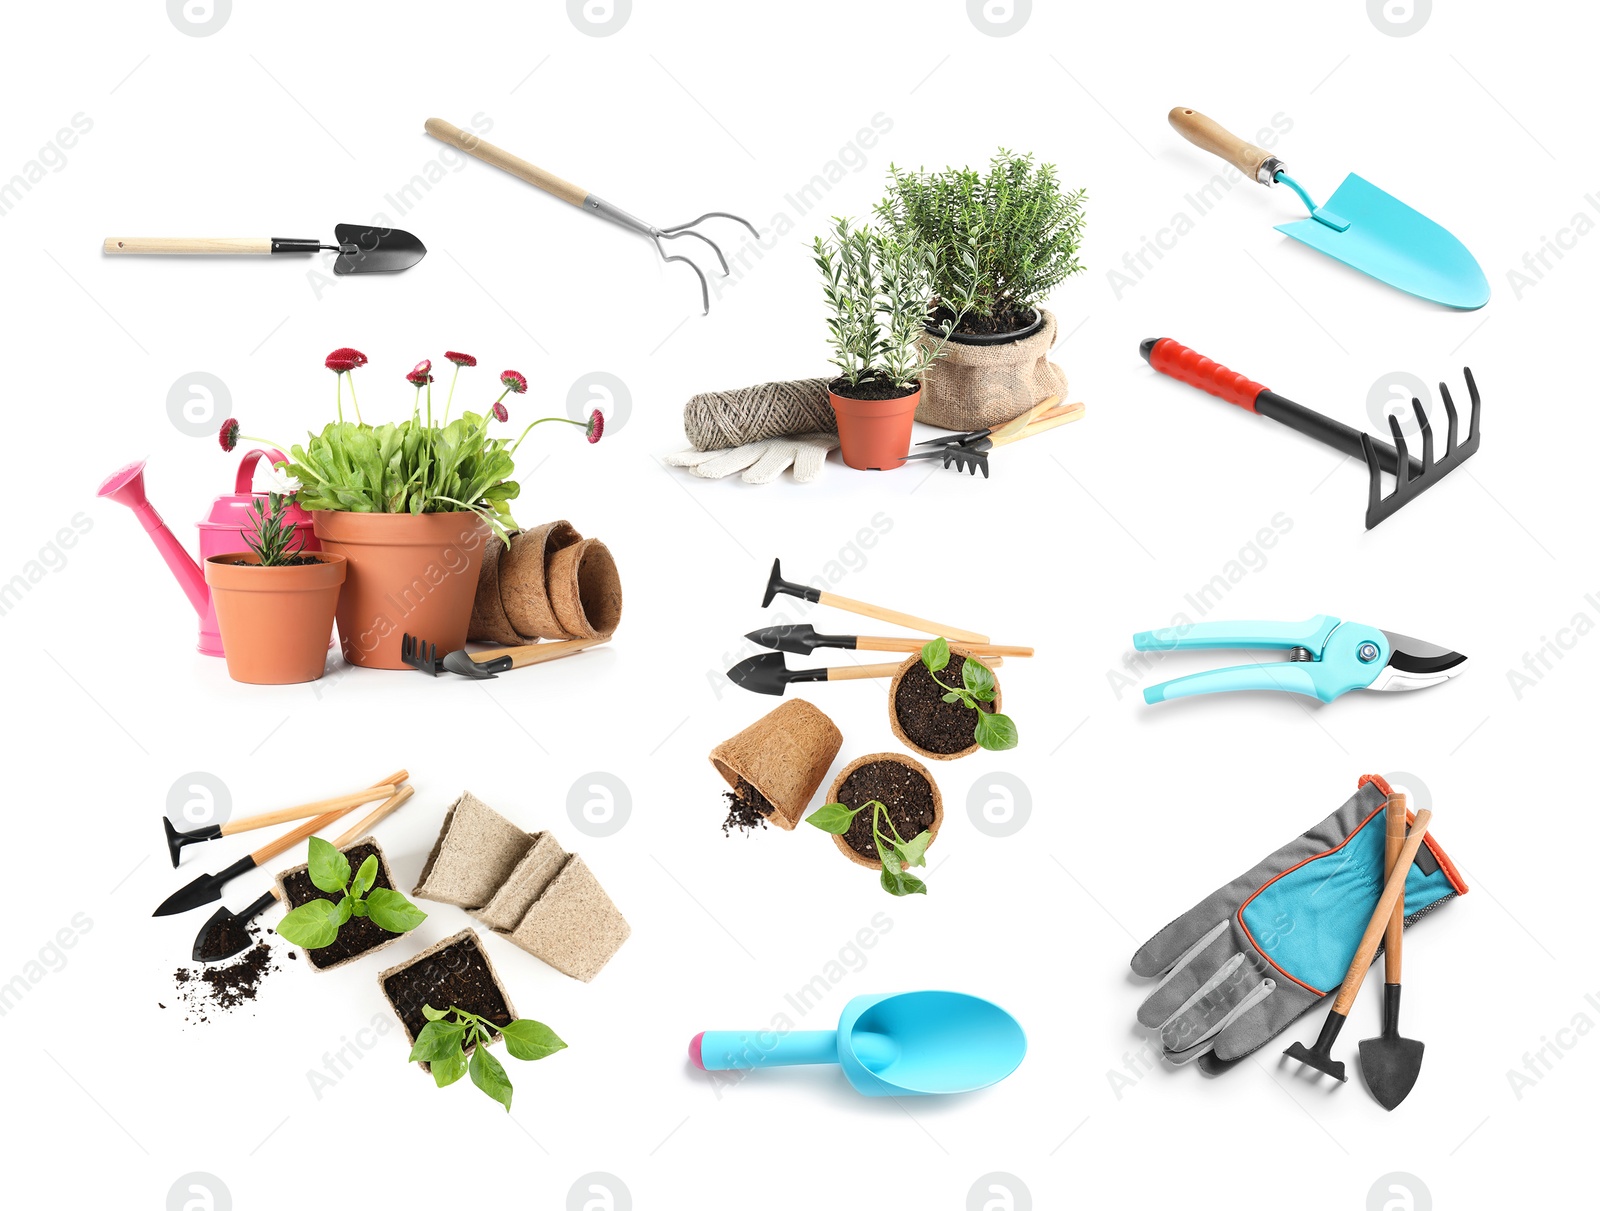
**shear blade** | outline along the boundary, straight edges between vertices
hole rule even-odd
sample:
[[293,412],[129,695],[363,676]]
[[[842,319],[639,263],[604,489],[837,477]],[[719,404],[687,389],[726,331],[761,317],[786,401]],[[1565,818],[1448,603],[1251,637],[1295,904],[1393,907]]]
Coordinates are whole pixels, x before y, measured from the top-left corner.
[[1441,683],[1459,674],[1469,658],[1456,651],[1411,637],[1385,630],[1384,634],[1390,645],[1391,653],[1385,668],[1368,688],[1380,691],[1405,691],[1424,688]]

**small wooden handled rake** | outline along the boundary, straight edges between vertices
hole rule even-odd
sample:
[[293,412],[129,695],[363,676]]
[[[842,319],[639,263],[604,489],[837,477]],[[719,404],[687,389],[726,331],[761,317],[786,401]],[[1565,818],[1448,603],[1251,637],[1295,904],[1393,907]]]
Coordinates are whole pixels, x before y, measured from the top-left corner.
[[989,477],[988,451],[1081,419],[1085,411],[1083,402],[1061,405],[1057,396],[1051,396],[1005,424],[986,429],[950,434],[917,444],[928,449],[906,455],[906,462],[921,459],[940,459],[944,468],[953,466],[974,476],[981,472],[985,479]]

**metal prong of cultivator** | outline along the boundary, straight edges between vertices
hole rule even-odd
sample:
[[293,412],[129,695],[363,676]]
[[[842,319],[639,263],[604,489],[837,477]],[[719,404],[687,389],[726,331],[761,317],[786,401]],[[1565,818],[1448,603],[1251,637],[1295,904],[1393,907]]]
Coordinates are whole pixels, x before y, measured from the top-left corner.
[[1419,400],[1413,399],[1413,407],[1421,428],[1423,451],[1420,469],[1413,471],[1409,463],[1405,442],[1396,416],[1390,414],[1389,421],[1399,464],[1394,490],[1386,497],[1381,496],[1381,473],[1376,446],[1372,438],[1365,433],[1361,435],[1362,449],[1369,471],[1369,486],[1366,528],[1371,529],[1450,473],[1478,450],[1481,433],[1481,397],[1469,367],[1462,369],[1469,389],[1471,405],[1468,434],[1465,440],[1457,444],[1459,420],[1448,386],[1440,382],[1440,393],[1447,420],[1446,443],[1435,462],[1431,424]]
[[1414,413],[1418,421],[1423,442],[1422,465],[1422,471],[1424,475],[1433,467],[1434,455],[1433,434],[1428,416],[1419,399],[1413,398]]
[[407,633],[403,633],[401,653],[403,662],[431,676],[438,676],[442,668],[436,645],[431,644]]
[[1396,489],[1397,493],[1410,482],[1410,462],[1408,448],[1397,416],[1390,412],[1388,418],[1394,447],[1397,453],[1397,478]]

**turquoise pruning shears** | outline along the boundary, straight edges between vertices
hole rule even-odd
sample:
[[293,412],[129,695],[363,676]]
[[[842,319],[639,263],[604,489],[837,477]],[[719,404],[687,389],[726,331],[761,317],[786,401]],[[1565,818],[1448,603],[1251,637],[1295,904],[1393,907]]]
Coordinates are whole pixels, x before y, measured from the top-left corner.
[[1157,652],[1210,649],[1287,650],[1288,660],[1260,662],[1196,673],[1152,686],[1143,691],[1149,704],[1207,693],[1259,690],[1287,691],[1329,702],[1352,690],[1402,691],[1423,688],[1443,682],[1460,672],[1468,657],[1449,649],[1364,624],[1320,614],[1304,622],[1204,622],[1138,633],[1132,638],[1136,651]]

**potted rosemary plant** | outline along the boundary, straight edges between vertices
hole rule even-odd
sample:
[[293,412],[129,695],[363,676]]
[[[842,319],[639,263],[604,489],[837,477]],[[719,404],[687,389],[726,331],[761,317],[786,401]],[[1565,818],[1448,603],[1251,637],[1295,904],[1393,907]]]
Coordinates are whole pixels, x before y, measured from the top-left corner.
[[[413,412],[406,420],[374,426],[363,422],[355,396],[352,371],[368,361],[359,351],[346,348],[332,352],[324,364],[337,375],[337,419],[290,449],[289,471],[302,485],[299,502],[312,513],[315,532],[324,550],[345,556],[350,571],[338,607],[338,627],[344,658],[354,666],[401,669],[401,637],[406,631],[446,651],[464,646],[486,540],[505,540],[516,528],[509,507],[521,490],[514,478],[516,450],[534,426],[549,421],[578,425],[592,444],[600,439],[604,416],[595,410],[586,422],[551,416],[532,421],[517,438],[490,435],[490,425],[509,421],[506,396],[526,393],[528,380],[514,369],[500,373],[501,394],[481,413],[468,410],[451,419],[453,392],[460,369],[477,365],[473,356],[452,351],[444,356],[456,367],[440,419],[432,410],[433,363],[424,359],[405,376],[414,389]],[[241,440],[238,421],[229,420],[220,434],[225,450]],[[349,378],[355,420],[344,419],[342,385]]]
[[901,240],[918,240],[936,251],[932,297],[933,322],[921,339],[924,347],[951,346],[925,378],[917,419],[954,430],[984,428],[1006,421],[1065,388],[1065,374],[1047,359],[1056,334],[1055,318],[1041,305],[1055,287],[1084,268],[1077,256],[1083,239],[1085,190],[1062,190],[1054,166],[1000,148],[984,174],[969,168],[906,172],[892,166],[890,188],[879,208],[880,218]]
[[[840,373],[829,384],[830,401],[837,418],[843,459],[851,468],[889,470],[901,467],[907,454],[924,371],[941,356],[946,335],[964,313],[964,300],[956,297],[950,319],[937,320],[929,310],[941,264],[935,248],[909,232],[897,231],[883,224],[854,226],[845,218],[836,218],[829,237],[814,239],[814,259],[823,279],[832,363]],[[919,339],[928,330],[937,334],[931,342]]]

